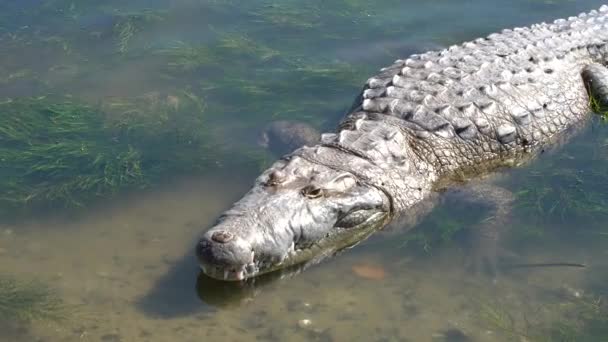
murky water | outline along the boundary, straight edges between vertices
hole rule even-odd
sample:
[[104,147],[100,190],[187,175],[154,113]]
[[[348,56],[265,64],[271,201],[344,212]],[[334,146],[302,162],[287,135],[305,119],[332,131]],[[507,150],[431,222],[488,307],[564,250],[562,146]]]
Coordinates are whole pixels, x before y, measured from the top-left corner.
[[[429,1],[425,2],[336,0],[328,1],[128,1],[29,1],[0,3],[0,104],[7,106],[24,99],[34,102],[11,113],[20,113],[38,105],[41,97],[88,106],[104,117],[96,128],[109,133],[56,135],[78,144],[79,157],[57,159],[57,172],[43,173],[52,167],[14,157],[9,151],[37,152],[0,136],[0,162],[14,161],[0,166],[0,176],[11,181],[1,184],[0,207],[0,274],[24,281],[35,280],[51,287],[70,309],[65,320],[0,321],[0,341],[199,341],[203,340],[434,341],[608,341],[606,298],[608,294],[608,125],[597,117],[565,146],[549,151],[527,167],[504,172],[499,182],[518,195],[512,219],[505,234],[504,247],[518,255],[520,263],[545,262],[585,263],[587,267],[504,268],[497,280],[468,271],[465,228],[478,220],[466,208],[443,204],[412,231],[384,231],[336,257],[302,271],[265,276],[243,285],[218,283],[199,275],[192,249],[197,238],[219,214],[248,189],[257,173],[274,158],[255,144],[260,128],[274,119],[299,119],[328,131],[351,104],[359,88],[374,71],[407,54],[457,43],[505,28],[567,16],[600,7],[601,1]],[[121,177],[112,178],[111,161],[100,169],[86,166],[113,154],[126,158],[116,169]],[[100,171],[105,185],[87,187],[68,181],[85,175],[92,181]],[[13,164],[20,162],[41,169],[33,176]],[[100,195],[80,197],[80,190]],[[0,124],[0,134],[11,134]],[[36,143],[50,144],[45,137]]]

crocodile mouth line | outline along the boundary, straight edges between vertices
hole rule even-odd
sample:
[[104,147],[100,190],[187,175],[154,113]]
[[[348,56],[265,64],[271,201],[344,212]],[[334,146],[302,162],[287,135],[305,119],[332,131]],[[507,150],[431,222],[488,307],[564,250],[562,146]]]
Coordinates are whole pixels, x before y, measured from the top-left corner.
[[313,244],[304,248],[298,249],[293,242],[284,259],[278,263],[273,263],[264,258],[259,258],[256,260],[255,252],[252,251],[250,263],[236,267],[232,266],[219,266],[200,264],[201,271],[208,276],[215,279],[229,281],[242,281],[249,278],[274,271],[281,268],[297,264],[306,261],[316,252],[321,249],[317,244]]
[[310,261],[320,260],[345,248],[352,246],[361,240],[361,237],[371,234],[377,227],[377,223],[383,222],[390,217],[390,212],[377,212],[369,217],[366,221],[357,227],[349,228],[343,228],[335,227],[338,233],[330,234],[317,241],[300,248],[294,243],[292,243],[284,258],[279,262],[273,262],[269,259],[262,256],[258,257],[254,251],[251,252],[251,258],[248,264],[236,266],[223,266],[200,263],[199,266],[202,272],[209,277],[217,280],[230,281],[243,281],[247,279],[288,267]]

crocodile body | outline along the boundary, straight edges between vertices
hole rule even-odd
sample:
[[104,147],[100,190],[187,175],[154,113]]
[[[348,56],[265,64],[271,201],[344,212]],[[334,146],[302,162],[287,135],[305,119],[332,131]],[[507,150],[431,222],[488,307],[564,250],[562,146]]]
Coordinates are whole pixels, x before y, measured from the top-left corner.
[[544,147],[555,142],[589,118],[589,92],[605,99],[608,91],[605,65],[608,61],[608,6],[602,6],[599,10],[525,28],[510,29],[443,50],[414,55],[395,62],[367,81],[352,110],[341,123],[337,132],[322,134],[320,144],[300,148],[278,161],[258,178],[252,190],[221,217],[197,244],[197,252],[203,272],[217,279],[239,280],[312,259],[319,255],[353,243],[353,238],[370,226],[382,226],[399,216],[406,216],[438,187],[455,179],[466,179],[488,173],[499,167],[517,165],[533,156]]

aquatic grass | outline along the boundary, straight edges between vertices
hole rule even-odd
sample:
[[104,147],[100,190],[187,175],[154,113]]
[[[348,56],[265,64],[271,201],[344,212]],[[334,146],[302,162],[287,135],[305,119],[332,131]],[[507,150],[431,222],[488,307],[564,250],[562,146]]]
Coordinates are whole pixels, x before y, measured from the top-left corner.
[[434,208],[431,214],[423,218],[421,222],[415,226],[413,230],[407,234],[398,242],[400,248],[407,248],[415,252],[421,251],[428,254],[434,248],[441,246],[447,246],[454,243],[460,243],[470,239],[471,232],[485,219],[488,213],[487,208],[471,210],[471,205],[476,206],[475,204],[451,200],[444,204]]
[[480,324],[488,328],[496,330],[509,340],[546,341],[599,341],[608,336],[608,306],[604,297],[590,294],[584,294],[579,296],[570,296],[549,303],[539,304],[528,303],[536,306],[531,308],[536,314],[532,316],[521,315],[522,309],[503,302],[499,300],[486,301],[480,300],[478,304],[478,317]]
[[159,49],[154,53],[168,58],[168,66],[171,71],[183,72],[187,72],[202,68],[207,68],[223,66],[228,62],[238,67],[241,64],[264,63],[279,55],[279,51],[272,49],[261,42],[252,40],[251,38],[243,34],[224,32],[220,32],[213,43],[202,45],[194,45],[181,41],[175,41],[172,45],[167,48]]
[[428,220],[434,222],[424,222],[421,227],[417,227],[415,231],[409,234],[406,234],[401,241],[401,247],[405,247],[419,249],[427,253],[428,253],[434,248],[452,242],[456,235],[466,230],[467,228],[463,222],[453,217],[445,217],[439,218],[440,215],[433,214]]
[[499,330],[503,334],[510,340],[517,340],[523,338],[527,339],[530,338],[528,333],[520,328],[514,318],[507,309],[496,303],[491,304],[487,303],[481,303],[478,314],[481,321],[493,329]]
[[115,29],[118,35],[118,41],[117,43],[119,53],[126,53],[128,49],[128,45],[135,33],[135,26],[131,20],[127,19],[116,24]]
[[608,119],[608,104],[601,100],[593,96],[589,96],[589,105],[592,111],[597,114],[605,120]]
[[207,103],[199,96],[188,90],[184,90],[169,94],[152,93],[132,99],[118,98],[108,99],[101,107],[106,114],[107,124],[117,137],[122,141],[142,151],[142,167],[146,170],[154,170],[158,174],[172,172],[194,171],[203,169],[217,159],[221,153],[218,146],[214,144],[207,123]]
[[[192,77],[200,74],[196,81],[200,90],[208,100],[210,111],[216,113],[223,113],[225,119],[235,116],[237,121],[263,122],[281,117],[309,120],[313,118],[320,124],[327,119],[337,122],[334,112],[346,110],[352,103],[370,67],[335,61],[315,60],[285,52],[278,52],[261,44],[254,44],[241,37],[232,39],[227,38],[215,43],[202,46],[195,46],[181,42],[168,49],[156,51],[167,59],[167,72],[174,77]],[[229,68],[223,67],[228,59],[231,63]],[[246,45],[250,47],[235,48],[240,45]],[[330,113],[324,115],[318,113]]]
[[[513,170],[514,178],[509,182],[512,186],[517,199],[514,210],[523,217],[529,217],[535,222],[552,223],[577,222],[578,230],[583,230],[587,227],[595,230],[596,222],[600,222],[608,218],[608,197],[604,194],[608,193],[608,160],[605,145],[607,132],[604,120],[596,116],[590,126],[579,136],[575,138],[566,145],[563,150],[549,158],[542,158],[543,162],[533,163],[529,168]],[[580,160],[585,160],[586,164],[581,164]],[[594,139],[584,139],[590,136]]]
[[374,18],[376,13],[385,10],[392,10],[401,4],[397,1],[370,2],[355,0],[342,0],[329,2],[320,0],[316,0],[304,2],[298,1],[271,1],[264,1],[261,5],[250,8],[241,5],[240,8],[246,8],[246,12],[253,18],[253,23],[283,30],[310,32],[312,29],[320,35],[314,37],[333,37],[337,39],[350,39],[367,36],[372,32],[377,32],[387,30],[394,30],[394,28],[387,28],[384,23]]
[[54,36],[42,37],[41,38],[41,42],[42,42],[60,47],[64,52],[68,54],[72,53],[73,47],[73,43],[64,37],[53,35]]
[[596,169],[583,172],[577,169],[568,168],[564,165],[549,167],[543,172],[532,172],[540,176],[533,176],[523,179],[515,193],[517,198],[516,205],[517,211],[531,217],[554,220],[567,221],[578,219],[585,221],[608,218],[608,198],[604,195],[608,189],[608,180],[601,170],[608,166],[601,167],[602,162],[598,161]]
[[597,296],[586,295],[575,301],[566,305],[565,318],[551,324],[547,330],[548,340],[555,341],[598,341],[608,336],[608,306],[605,297]]
[[27,69],[20,69],[16,70],[11,70],[8,74],[0,76],[0,84],[5,85],[21,80],[29,80],[36,79],[37,75],[33,70]]
[[215,55],[212,50],[205,46],[199,46],[197,47],[181,41],[176,41],[169,47],[155,52],[168,58],[168,66],[170,70],[175,71],[186,72],[198,69],[199,68],[214,65],[218,62],[218,58]]
[[[120,54],[127,54],[136,34],[155,24],[165,20],[168,11],[146,8],[131,10],[132,6],[127,5],[123,2],[113,1],[92,1],[46,0],[39,6],[29,9],[24,17],[28,22],[28,27],[32,27],[41,40],[48,40],[60,45],[67,51],[76,50],[82,51],[86,49],[86,43],[90,43],[90,37],[95,36],[99,37],[106,33],[114,35],[116,48]],[[104,22],[104,17],[108,25],[102,28],[102,32],[96,31],[91,31],[89,25],[100,25],[97,21]],[[94,23],[87,23],[87,19]]]
[[333,61],[322,64],[318,62],[310,62],[308,63],[300,63],[294,71],[295,75],[294,76],[302,79],[304,85],[315,85],[322,84],[330,88],[337,86],[348,88],[358,86],[362,83],[361,79],[367,77],[361,73],[367,71],[368,67],[360,66],[356,66],[350,63],[337,61]]
[[231,52],[233,54],[237,54],[256,58],[260,62],[266,61],[280,54],[278,51],[258,42],[253,40],[245,35],[232,33],[220,33],[217,47],[225,51]]
[[[312,63],[308,64],[294,59],[290,65],[273,68],[264,68],[246,71],[248,74],[225,75],[220,79],[208,79],[200,82],[204,89],[215,91],[213,98],[221,98],[225,94],[232,96],[238,95],[242,102],[247,103],[243,99],[258,102],[270,101],[277,104],[284,102],[289,102],[296,106],[298,100],[322,102],[322,98],[338,94],[346,94],[345,99],[350,102],[354,101],[355,95],[363,77],[361,73],[361,67],[342,62]],[[318,94],[319,90],[324,90],[324,94]]]
[[534,331],[536,338],[533,340],[544,341],[570,341],[574,342],[585,341],[600,341],[605,339],[608,334],[608,306],[605,297],[590,294],[584,294],[579,297],[563,302],[550,305],[547,309],[552,310],[558,317],[543,324],[538,324],[530,328]]
[[[263,1],[254,5],[247,1],[234,1],[223,4],[222,8],[228,6],[230,15],[250,22],[246,34],[241,25],[227,25],[231,28],[220,29],[213,26],[206,27],[216,37],[211,41],[200,45],[177,40],[171,47],[161,49],[156,52],[173,58],[169,65],[175,71],[189,71],[207,66],[226,65],[226,61],[230,61],[231,65],[238,68],[239,64],[250,66],[270,61],[274,62],[277,57],[281,57],[281,63],[291,64],[293,57],[307,56],[312,60],[324,58],[318,52],[311,56],[311,49],[322,48],[325,43],[335,44],[335,40],[360,40],[364,42],[369,34],[377,37],[379,29],[386,29],[385,25],[377,25],[373,28],[361,22],[370,20],[370,11],[388,8],[398,4],[394,2],[367,4],[363,2],[346,0],[335,2],[314,1],[303,3],[299,1]],[[277,38],[276,33],[277,28],[283,30],[283,34]],[[290,29],[306,32],[306,36],[299,32],[291,32]],[[392,32],[387,38],[398,36],[396,32]],[[215,8],[215,3],[205,3],[211,8]],[[313,28],[315,33],[311,35]]]
[[118,50],[122,55],[129,51],[129,46],[135,35],[138,31],[143,30],[144,26],[164,21],[167,12],[149,9],[143,9],[136,12],[125,12],[117,10],[113,11],[112,15],[116,17],[116,23],[114,26],[114,31],[117,36],[117,46]]
[[143,184],[144,180],[142,175],[138,153],[129,146],[113,143],[110,136],[104,133],[103,117],[91,107],[77,103],[69,99],[53,100],[46,97],[39,97],[6,101],[0,105],[0,159],[4,166],[0,171],[2,178],[0,182],[0,201],[4,204],[23,205],[33,202],[63,202],[72,205],[81,205],[80,195],[84,193],[106,194],[115,192],[117,188]]
[[107,197],[129,188],[141,188],[153,183],[169,172],[193,172],[210,165],[219,152],[213,152],[212,143],[205,125],[205,103],[201,98],[186,90],[170,95],[153,94],[133,99],[106,99],[104,103],[95,107],[80,103],[71,98],[38,97],[8,100],[0,104],[0,161],[3,166],[0,170],[0,208],[8,213],[11,209],[40,205],[81,206],[96,197]]
[[296,30],[311,29],[320,26],[323,13],[319,6],[309,2],[305,3],[283,2],[277,2],[275,1],[256,8],[252,9],[250,13],[254,18],[254,22],[265,24],[269,24],[273,26],[285,29],[298,29]]
[[45,321],[64,321],[69,315],[69,308],[57,294],[47,286],[41,283],[32,281],[28,282],[24,281],[19,281],[11,277],[4,275],[0,275],[0,320],[5,321],[31,322],[40,320]]
[[211,26],[212,39],[204,44],[185,41],[176,41],[168,47],[157,49],[152,53],[165,59],[167,78],[185,80],[198,83],[200,89],[208,100],[211,113],[223,113],[227,121],[233,117],[238,121],[262,122],[280,118],[315,120],[323,125],[324,121],[335,122],[352,103],[366,77],[376,69],[373,65],[346,63],[316,54],[312,56],[309,50],[310,46],[304,38],[309,37],[319,41],[319,35],[310,35],[299,37],[286,33],[300,43],[294,45],[273,39],[262,38],[267,29],[275,30],[279,20],[288,25],[287,21],[303,18],[301,25],[305,27],[316,26],[314,18],[325,18],[327,25],[337,9],[343,12],[345,7],[360,6],[365,4],[355,2],[336,6],[317,1],[304,4],[292,1],[280,2],[268,1],[254,6],[245,2],[234,1],[224,6],[233,6],[235,11],[241,14],[248,14],[256,25],[245,33],[240,28],[222,31]]

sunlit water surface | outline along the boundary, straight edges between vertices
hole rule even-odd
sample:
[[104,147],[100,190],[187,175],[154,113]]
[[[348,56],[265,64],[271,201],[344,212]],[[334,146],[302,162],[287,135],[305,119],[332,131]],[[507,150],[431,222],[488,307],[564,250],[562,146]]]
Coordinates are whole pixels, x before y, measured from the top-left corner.
[[[608,231],[604,223],[608,184],[608,127],[597,117],[580,135],[526,167],[506,172],[499,181],[519,195],[503,246],[519,255],[521,262],[572,262],[588,264],[587,268],[526,268],[505,270],[496,280],[466,270],[467,251],[460,232],[445,238],[424,236],[424,231],[440,232],[444,226],[465,226],[470,212],[444,205],[412,231],[379,232],[360,245],[303,272],[282,278],[272,275],[241,286],[219,284],[199,276],[193,252],[194,242],[219,214],[246,191],[259,171],[272,157],[241,157],[242,161],[213,160],[208,170],[164,175],[163,179],[144,190],[126,192],[91,203],[82,209],[28,214],[0,224],[0,272],[26,280],[35,279],[51,286],[74,311],[61,322],[1,323],[0,341],[220,341],[270,340],[279,341],[509,341],[560,340],[559,325],[581,327],[581,308],[608,295]],[[446,46],[506,28],[575,14],[601,6],[599,1],[377,1],[371,5],[361,1],[156,1],[115,2],[25,1],[3,7],[0,16],[0,96],[5,99],[52,94],[66,94],[92,104],[114,97],[133,98],[156,94],[169,97],[184,89],[204,98],[211,113],[207,123],[215,142],[223,148],[259,150],[255,137],[261,126],[277,118],[303,119],[322,129],[330,129],[352,102],[360,86],[377,69],[406,54]],[[169,48],[211,46],[228,34],[250,40],[219,63],[201,61],[183,66]]]

